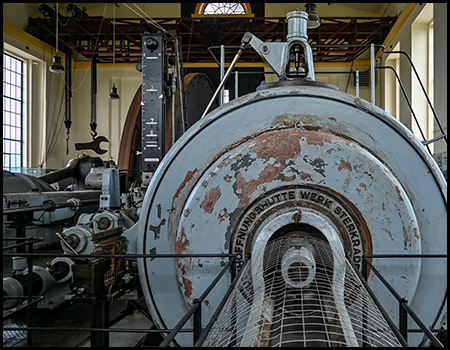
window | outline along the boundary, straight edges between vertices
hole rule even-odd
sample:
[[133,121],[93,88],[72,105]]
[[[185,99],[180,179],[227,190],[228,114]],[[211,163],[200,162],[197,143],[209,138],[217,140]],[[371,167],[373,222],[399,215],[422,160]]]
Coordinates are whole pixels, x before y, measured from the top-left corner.
[[195,13],[191,16],[196,17],[205,17],[220,16],[231,17],[235,16],[240,17],[252,17],[254,16],[248,3],[197,3]]
[[[432,86],[433,78],[433,42],[429,40],[432,39],[433,17],[433,3],[428,3],[423,8],[414,21],[411,26],[411,57],[421,81],[431,101],[433,96]],[[432,114],[419,82],[415,74],[412,74],[411,85],[411,93],[410,100],[416,116],[420,125],[420,129],[413,120],[412,123],[412,129],[415,135],[421,140],[431,140],[434,136],[434,122]],[[432,153],[434,149],[434,144],[430,144],[429,147]]]
[[218,15],[225,14],[245,14],[245,11],[241,3],[208,3],[205,8],[203,12],[203,14],[208,15],[214,14],[215,15],[220,14]]
[[[385,105],[384,107],[386,111],[400,121],[400,100],[405,98],[401,94],[399,82],[396,78],[395,73],[390,69],[384,69],[385,82],[384,95],[385,101]],[[398,76],[400,76],[400,54],[395,53],[393,54],[389,54],[386,59],[385,66],[392,67],[396,71]],[[389,48],[389,51],[400,51],[400,44],[398,42],[394,48]]]
[[3,54],[3,169],[10,171],[19,171],[23,164],[23,83],[24,61],[7,54]]

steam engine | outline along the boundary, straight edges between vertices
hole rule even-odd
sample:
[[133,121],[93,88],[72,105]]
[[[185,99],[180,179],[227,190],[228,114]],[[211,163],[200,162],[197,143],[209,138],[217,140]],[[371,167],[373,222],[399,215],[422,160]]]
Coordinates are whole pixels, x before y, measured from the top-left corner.
[[[256,257],[279,239],[288,238],[292,244],[282,252],[278,264],[281,280],[290,288],[288,294],[296,300],[302,299],[318,275],[319,255],[311,242],[317,240],[331,249],[331,256],[345,257],[361,270],[363,256],[369,255],[373,265],[416,312],[427,327],[440,327],[446,316],[446,287],[447,265],[445,259],[421,259],[418,254],[442,253],[447,242],[446,225],[446,182],[432,157],[417,138],[404,125],[380,108],[362,99],[339,91],[335,86],[315,81],[311,50],[307,41],[305,12],[289,12],[287,42],[263,42],[248,32],[243,40],[243,46],[252,46],[281,79],[276,83],[263,83],[256,91],[217,108],[199,120],[180,137],[162,158],[151,147],[152,128],[143,110],[142,170],[151,177],[136,225],[127,213],[113,210],[117,204],[98,213],[81,215],[77,226],[65,230],[60,238],[65,253],[89,253],[102,246],[101,240],[110,237],[121,242],[121,252],[137,254],[232,254],[236,256],[237,270],[243,268],[249,256]],[[141,287],[154,322],[161,329],[173,328],[228,262],[224,257],[179,257],[171,259],[157,258],[137,259]],[[369,271],[367,282],[394,323],[398,323],[398,302],[375,275]],[[233,277],[228,272],[202,303],[204,328],[220,303]],[[252,266],[249,279],[256,294],[259,283],[266,286],[262,296],[268,292],[267,275]],[[110,278],[122,278],[126,267],[119,262],[108,271]],[[253,313],[244,321],[236,323],[245,328],[254,317],[256,303],[241,293]],[[180,333],[176,338],[178,345],[192,345],[192,334]],[[426,343],[422,333],[409,336],[409,344],[418,345]],[[344,334],[348,345],[358,345],[360,339]],[[266,344],[249,339],[249,332],[240,345]],[[154,41],[150,41],[147,57],[158,48]],[[340,305],[340,321],[344,323],[346,306]],[[395,259],[375,257],[382,254],[403,255]],[[345,272],[338,273],[334,265],[330,273],[344,278]],[[337,278],[331,278],[329,284],[332,290]],[[143,95],[143,109],[149,108]],[[279,313],[288,312],[281,307]]]
[[[257,91],[234,100],[212,111],[186,132],[170,150],[159,165],[144,199],[141,218],[135,228],[137,240],[136,253],[173,253],[177,254],[224,253],[236,254],[238,267],[242,265],[247,254],[254,256],[276,238],[298,235],[320,239],[348,257],[360,269],[362,255],[393,254],[406,254],[400,259],[373,258],[373,264],[424,320],[425,324],[437,326],[446,314],[446,262],[407,257],[409,255],[441,252],[446,240],[446,183],[430,154],[409,130],[389,114],[372,104],[314,80],[311,51],[307,42],[305,13],[295,11],[288,14],[288,43],[263,43],[253,36],[245,38],[281,78],[279,82],[261,85]],[[155,322],[162,328],[172,328],[211,282],[225,263],[224,258],[180,258],[176,259],[139,259],[138,264],[142,287]],[[369,273],[368,282],[394,321],[398,323],[398,303],[374,275]],[[203,303],[204,320],[213,314],[231,280],[229,275]],[[302,258],[285,255],[283,261],[300,264]],[[176,339],[182,344],[191,344],[190,336],[181,334]],[[423,335],[410,335],[411,344],[421,344]],[[301,52],[305,62],[297,65],[295,52]]]

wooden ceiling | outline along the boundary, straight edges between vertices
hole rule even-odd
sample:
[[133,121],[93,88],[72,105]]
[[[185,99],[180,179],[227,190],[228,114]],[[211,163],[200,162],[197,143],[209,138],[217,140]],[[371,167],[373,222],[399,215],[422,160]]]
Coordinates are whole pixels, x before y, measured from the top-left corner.
[[[154,20],[167,31],[178,36],[182,44],[183,62],[196,63],[214,62],[219,55],[218,45],[226,45],[226,61],[230,61],[234,56],[245,32],[249,31],[263,41],[285,41],[287,29],[285,17],[226,18],[222,17],[200,18],[182,18],[159,18]],[[59,26],[59,50],[67,53],[69,49],[78,61],[89,60],[95,54],[98,63],[111,63],[115,54],[115,63],[141,63],[141,34],[145,32],[156,33],[159,29],[148,21],[141,18],[115,18],[115,31],[116,45],[113,53],[113,31],[112,18],[92,17],[80,9],[70,18],[59,15],[60,23],[68,23],[64,26]],[[315,45],[357,45],[382,44],[398,17],[321,17],[322,26],[308,31],[309,43],[313,47],[314,62],[350,62],[359,57],[368,48],[352,47],[315,47]],[[27,32],[50,45],[55,46],[56,38],[54,20],[54,9],[49,7],[42,10],[43,18],[30,18]],[[240,58],[240,62],[262,62],[259,56],[253,49],[247,49]],[[169,44],[169,54],[172,49]]]

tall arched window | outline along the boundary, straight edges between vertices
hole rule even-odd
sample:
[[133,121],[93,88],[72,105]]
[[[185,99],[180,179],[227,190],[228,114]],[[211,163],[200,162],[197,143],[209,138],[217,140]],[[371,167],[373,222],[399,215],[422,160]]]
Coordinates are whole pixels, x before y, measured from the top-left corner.
[[227,17],[252,17],[254,16],[251,10],[249,3],[197,3],[195,13],[191,16],[196,17],[220,16]]

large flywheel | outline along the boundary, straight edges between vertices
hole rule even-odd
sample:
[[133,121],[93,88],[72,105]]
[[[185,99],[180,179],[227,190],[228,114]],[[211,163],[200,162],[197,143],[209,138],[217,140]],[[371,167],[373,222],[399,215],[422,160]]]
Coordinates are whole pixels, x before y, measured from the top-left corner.
[[[201,73],[189,73],[184,78],[184,103],[186,108],[183,122],[179,93],[175,94],[175,118],[172,117],[172,100],[170,97],[167,102],[166,129],[165,135],[166,141],[166,153],[172,145],[172,137],[173,121],[175,121],[175,141],[200,118],[206,106],[213,95],[214,91],[213,85],[207,76]],[[142,84],[138,89],[131,103],[125,122],[119,151],[118,162],[119,169],[128,169],[125,187],[127,190],[132,182],[140,180],[140,155],[142,148],[142,110],[141,106],[142,98]],[[214,103],[213,108],[217,107],[217,103]]]
[[[359,267],[362,255],[439,253],[446,244],[446,186],[442,175],[431,156],[411,132],[394,118],[370,103],[342,92],[320,87],[298,86],[273,88],[246,95],[214,110],[181,137],[166,156],[155,174],[145,197],[139,222],[138,253],[233,253],[237,255],[239,267],[247,252],[253,254],[273,240],[287,235],[298,234],[321,239],[350,257]],[[138,261],[142,287],[153,316],[161,328],[172,328],[219,272],[225,261],[218,258],[187,258],[183,259],[143,259]],[[446,292],[446,264],[444,259],[419,259],[406,257],[401,259],[373,259],[373,264],[414,309],[428,326],[435,326],[442,321]],[[368,281],[394,322],[398,322],[398,303],[377,278],[370,274]],[[219,303],[229,283],[229,278],[204,301],[204,320],[208,319]],[[422,335],[412,334],[410,338],[411,345],[420,343]],[[179,343],[190,342],[182,334],[177,337]]]

